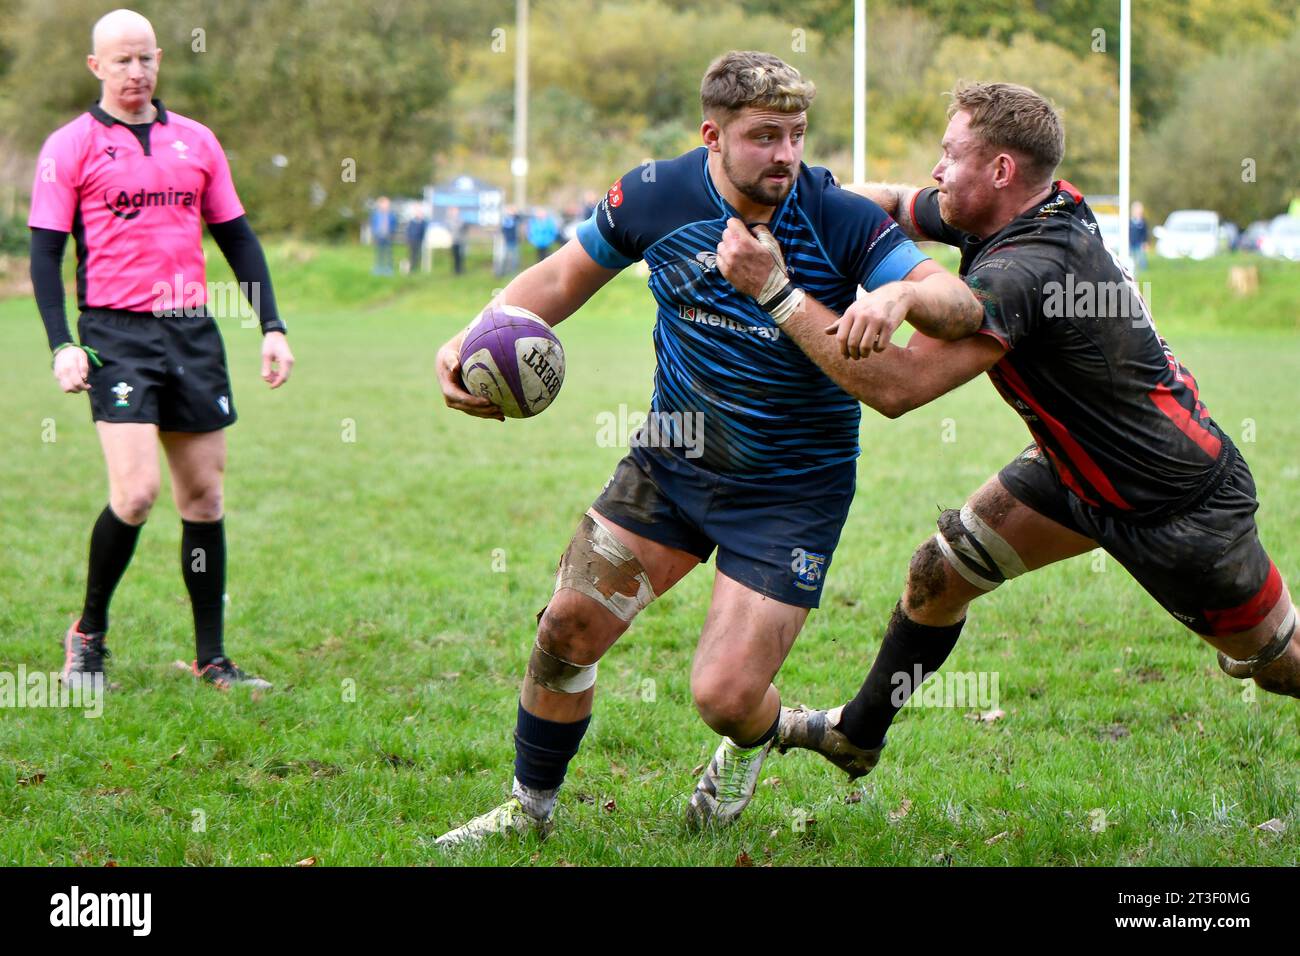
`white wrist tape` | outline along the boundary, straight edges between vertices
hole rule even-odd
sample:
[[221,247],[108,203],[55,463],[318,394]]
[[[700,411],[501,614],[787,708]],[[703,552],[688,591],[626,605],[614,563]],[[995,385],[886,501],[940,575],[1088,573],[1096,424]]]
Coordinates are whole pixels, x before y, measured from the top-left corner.
[[802,288],[793,288],[788,296],[778,305],[768,310],[773,319],[776,326],[781,326],[803,305],[806,294]]

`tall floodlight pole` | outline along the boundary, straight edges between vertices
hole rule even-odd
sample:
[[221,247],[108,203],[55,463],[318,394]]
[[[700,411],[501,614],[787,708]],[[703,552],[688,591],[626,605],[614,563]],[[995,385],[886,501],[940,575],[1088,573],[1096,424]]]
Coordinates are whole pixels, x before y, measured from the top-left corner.
[[527,200],[527,187],[528,161],[527,155],[528,95],[528,26],[529,0],[517,0],[515,59],[514,144],[511,171],[514,181],[514,204],[521,211],[525,208]]
[[1131,261],[1129,228],[1130,214],[1130,112],[1131,78],[1131,0],[1120,0],[1120,92],[1119,115],[1119,194],[1120,241],[1121,259],[1127,266]]
[[866,11],[866,0],[854,0],[854,63],[853,158],[853,182],[866,182],[866,38],[867,34]]

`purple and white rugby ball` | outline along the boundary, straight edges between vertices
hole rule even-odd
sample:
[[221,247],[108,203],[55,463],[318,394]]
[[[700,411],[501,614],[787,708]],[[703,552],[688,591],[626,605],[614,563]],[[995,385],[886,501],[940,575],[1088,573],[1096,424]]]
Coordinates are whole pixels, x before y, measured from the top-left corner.
[[462,344],[460,352],[461,375],[466,391],[492,401],[509,418],[527,418],[538,414],[547,408],[558,394],[564,378],[565,362],[563,348],[548,324],[532,312],[517,306],[506,305],[487,308],[471,327]]

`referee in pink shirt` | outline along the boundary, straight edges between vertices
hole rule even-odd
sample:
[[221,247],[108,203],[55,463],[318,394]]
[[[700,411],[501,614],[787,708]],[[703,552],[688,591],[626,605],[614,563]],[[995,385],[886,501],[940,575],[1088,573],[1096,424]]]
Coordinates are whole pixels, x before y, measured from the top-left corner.
[[[202,237],[205,222],[258,315],[263,333],[262,378],[274,389],[286,382],[294,361],[277,311],[264,254],[245,217],[222,148],[211,131],[198,122],[168,111],[153,96],[162,54],[149,21],[133,11],[116,10],[96,23],[88,65],[103,87],[98,104],[48,137],[39,157],[31,204],[31,275],[60,387],[67,393],[87,391],[109,474],[109,503],[96,520],[90,538],[88,578],[83,612],[66,633],[63,679],[68,684],[103,682],[109,601],[132,556],[140,531],[160,490],[158,443],[165,449],[182,526],[181,570],[192,604],[196,642],[194,675],[223,689],[238,684],[269,688],[269,683],[236,667],[222,646],[226,559],[222,484],[227,452],[224,428],[237,420],[222,341],[215,321],[208,313]],[[72,339],[65,315],[61,265],[69,233],[76,243],[79,345]]]

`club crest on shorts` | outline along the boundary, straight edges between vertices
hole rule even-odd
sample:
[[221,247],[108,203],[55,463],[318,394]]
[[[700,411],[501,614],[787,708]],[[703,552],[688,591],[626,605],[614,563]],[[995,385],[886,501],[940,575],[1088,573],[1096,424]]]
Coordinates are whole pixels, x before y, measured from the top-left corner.
[[792,556],[791,567],[796,579],[795,586],[803,590],[812,591],[818,590],[821,585],[827,560],[827,555],[811,552],[801,548],[796,548],[791,551]]
[[134,389],[133,387],[124,382],[119,382],[110,389],[116,398],[115,407],[129,407],[129,395]]

